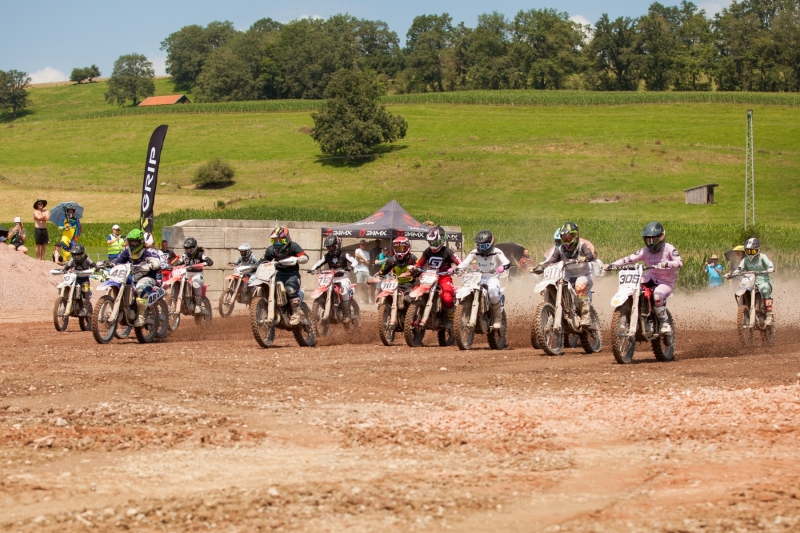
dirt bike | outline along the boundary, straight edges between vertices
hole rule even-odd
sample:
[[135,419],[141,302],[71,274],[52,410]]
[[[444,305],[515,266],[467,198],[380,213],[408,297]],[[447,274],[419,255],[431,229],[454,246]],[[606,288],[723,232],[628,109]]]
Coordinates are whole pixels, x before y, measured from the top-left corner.
[[446,329],[447,315],[441,296],[441,287],[439,283],[439,277],[449,275],[435,270],[426,270],[419,275],[419,284],[413,288],[409,295],[411,300],[406,311],[403,331],[405,340],[408,346],[417,347],[421,345],[425,334],[428,329],[437,331],[438,346],[452,346],[456,340],[453,329]]
[[674,361],[675,337],[675,330],[671,312],[666,311],[672,332],[668,334],[661,334],[658,319],[655,314],[652,288],[643,285],[644,271],[658,268],[639,264],[610,269],[619,271],[619,289],[612,299],[611,304],[614,308],[611,325],[612,339],[612,350],[614,357],[619,364],[627,364],[632,362],[637,341],[642,342],[649,341],[656,359],[660,361]]
[[[386,346],[393,346],[396,331],[401,333],[404,329],[406,315],[407,305],[410,300],[410,296],[404,292],[394,274],[388,274],[380,280],[380,293],[377,295],[376,300],[378,307],[378,327],[379,337],[382,343]],[[378,282],[377,278],[374,283]]]
[[[491,273],[483,273],[479,271],[470,271],[463,274],[461,287],[456,291],[456,303],[454,324],[456,345],[462,350],[468,350],[472,347],[475,333],[487,334],[490,348],[497,350],[504,349],[507,343],[507,319],[504,307],[502,313],[502,326],[498,329],[492,327],[493,319],[492,311],[487,288],[483,282],[484,276]],[[504,306],[505,297],[501,293],[501,307]],[[498,275],[492,271],[492,275]]]
[[266,348],[271,346],[274,341],[276,327],[282,329],[292,331],[298,345],[302,347],[312,347],[316,345],[316,330],[314,321],[308,306],[302,302],[303,296],[303,290],[299,294],[301,302],[298,311],[302,319],[298,325],[293,326],[289,323],[292,310],[283,283],[276,279],[277,270],[275,262],[267,262],[260,264],[248,283],[248,289],[253,289],[253,298],[250,308],[250,315],[251,329],[255,338],[259,345]]
[[332,324],[342,324],[346,332],[353,334],[359,330],[361,325],[360,308],[354,299],[355,285],[349,288],[350,322],[346,324],[342,322],[344,314],[341,308],[342,300],[342,288],[336,279],[348,275],[346,270],[336,269],[338,270],[306,271],[311,274],[318,273],[318,286],[311,296],[313,303],[311,309],[312,316],[315,322],[316,332],[320,337],[326,337]]
[[87,331],[91,329],[92,304],[88,299],[85,303],[86,310],[84,312],[84,294],[77,282],[78,277],[88,277],[93,274],[94,269],[66,272],[61,269],[53,269],[50,274],[57,275],[63,274],[64,281],[58,285],[59,295],[55,301],[53,312],[53,320],[56,331],[62,332],[66,330],[71,316],[78,318],[81,331]]
[[[755,283],[757,274],[766,274],[766,271],[743,271],[735,275],[731,274],[725,276],[726,278],[739,277],[740,281],[739,288],[734,295],[738,305],[737,314],[737,329],[739,338],[743,345],[750,346],[754,343],[754,330],[761,331],[763,345],[770,346],[774,345],[775,335],[774,323],[767,327],[765,323],[767,310],[761,293]],[[755,305],[751,304],[755,297]]]
[[247,284],[252,274],[256,269],[256,264],[239,264],[229,263],[229,265],[234,266],[234,273],[225,277],[226,287],[219,299],[218,310],[221,317],[225,318],[230,316],[237,302],[248,307],[252,300],[252,293],[247,289]]
[[572,334],[577,335],[585,353],[589,354],[599,352],[602,347],[602,337],[600,320],[594,308],[590,306],[590,315],[593,327],[581,327],[579,299],[574,287],[566,279],[566,265],[580,263],[576,259],[552,264],[544,269],[544,279],[537,284],[534,291],[542,294],[543,300],[535,310],[531,327],[531,343],[533,347],[543,349],[547,355],[559,355]]
[[138,343],[152,343],[163,328],[168,316],[164,300],[165,292],[163,287],[155,286],[146,299],[145,322],[143,326],[133,326],[136,319],[136,310],[134,304],[135,285],[131,275],[132,268],[130,264],[121,264],[113,267],[107,280],[97,287],[97,291],[108,291],[106,295],[102,296],[98,301],[92,315],[92,333],[97,343],[106,344],[113,338],[118,327],[133,327]]
[[162,284],[167,292],[166,302],[169,310],[169,328],[171,332],[177,330],[181,321],[181,315],[193,315],[197,326],[206,327],[211,325],[213,314],[210,300],[206,297],[206,293],[208,285],[204,283],[202,287],[201,313],[195,315],[194,293],[190,276],[195,275],[203,270],[204,265],[192,265],[192,271],[187,270],[187,266],[176,266],[172,268],[170,278]]

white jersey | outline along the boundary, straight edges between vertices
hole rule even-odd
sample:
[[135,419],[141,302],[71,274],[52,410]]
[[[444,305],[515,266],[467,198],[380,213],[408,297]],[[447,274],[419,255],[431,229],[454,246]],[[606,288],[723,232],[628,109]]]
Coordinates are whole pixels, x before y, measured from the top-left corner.
[[477,249],[473,249],[461,263],[461,267],[465,269],[471,264],[473,260],[477,260],[478,270],[482,273],[495,273],[498,267],[508,267],[510,262],[501,250],[493,246],[485,256],[478,253]]

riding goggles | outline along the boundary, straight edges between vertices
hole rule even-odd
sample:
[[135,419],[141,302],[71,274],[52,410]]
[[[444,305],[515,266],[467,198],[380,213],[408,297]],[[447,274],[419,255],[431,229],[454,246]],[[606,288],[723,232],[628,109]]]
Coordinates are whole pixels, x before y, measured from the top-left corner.
[[288,242],[288,239],[286,238],[274,238],[270,240],[273,245],[285,246]]
[[756,249],[746,249],[745,251],[746,255],[750,256],[754,256],[758,254],[760,250]]
[[649,245],[656,244],[661,241],[660,240],[661,238],[662,237],[659,236],[655,237],[644,237],[644,241],[646,245]]
[[477,246],[477,250],[482,252],[484,251],[488,251],[491,247],[491,243],[478,243]]
[[394,253],[398,253],[402,254],[408,252],[410,247],[409,245],[405,244],[397,244],[393,246],[394,252]]
[[566,234],[561,234],[561,239],[564,243],[569,244],[573,242],[577,236],[578,235],[576,235],[572,233],[564,233]]
[[192,255],[195,251],[196,248],[184,248],[184,251],[186,255]]

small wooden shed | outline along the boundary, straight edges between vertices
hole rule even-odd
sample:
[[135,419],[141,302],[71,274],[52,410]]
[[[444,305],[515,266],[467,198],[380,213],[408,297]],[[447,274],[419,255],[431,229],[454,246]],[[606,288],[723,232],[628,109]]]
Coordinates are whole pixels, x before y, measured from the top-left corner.
[[714,204],[714,188],[719,186],[717,184],[706,184],[690,188],[684,190],[685,194],[685,204]]

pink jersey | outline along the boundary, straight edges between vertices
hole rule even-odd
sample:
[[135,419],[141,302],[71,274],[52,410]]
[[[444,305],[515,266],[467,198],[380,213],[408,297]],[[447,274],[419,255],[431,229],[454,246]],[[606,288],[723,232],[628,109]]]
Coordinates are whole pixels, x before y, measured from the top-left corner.
[[658,284],[664,284],[674,288],[675,281],[677,280],[677,270],[683,266],[682,260],[679,253],[675,247],[669,243],[665,243],[665,245],[661,251],[656,253],[651,252],[646,246],[637,252],[612,263],[612,264],[617,267],[642,261],[645,265],[653,267],[662,262],[668,262],[668,268],[649,270],[645,275],[643,281],[647,281],[652,280]]

